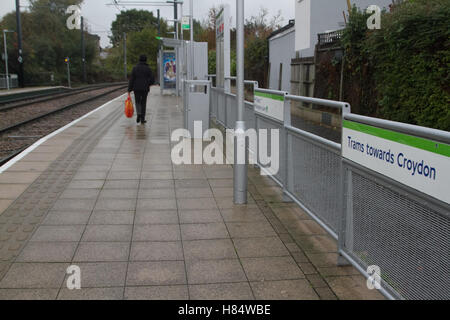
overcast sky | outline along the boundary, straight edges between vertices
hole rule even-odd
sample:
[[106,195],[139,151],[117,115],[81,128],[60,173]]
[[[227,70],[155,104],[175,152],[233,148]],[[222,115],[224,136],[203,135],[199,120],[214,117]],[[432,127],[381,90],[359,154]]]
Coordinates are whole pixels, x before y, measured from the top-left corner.
[[[101,45],[104,47],[109,45],[108,33],[112,22],[120,11],[126,8],[122,7],[119,8],[106,5],[114,2],[111,0],[84,0],[82,12],[91,32],[97,34],[102,37]],[[271,16],[276,15],[280,9],[284,19],[283,24],[287,24],[289,20],[294,18],[295,14],[295,4],[294,0],[245,0],[246,17],[258,14],[260,6],[268,9]],[[231,15],[235,17],[235,0],[194,0],[194,18],[200,20],[207,18],[208,9],[213,6],[228,3],[231,7]],[[15,10],[15,0],[1,0],[0,9],[0,16],[4,16],[7,13]],[[162,17],[169,19],[173,19],[173,6],[171,7],[160,7]],[[126,9],[130,9],[134,8],[153,11],[156,17],[157,7],[142,6],[136,7],[127,6]],[[185,0],[184,11],[185,15],[189,14],[189,0]],[[28,6],[28,0],[21,0],[21,6]]]

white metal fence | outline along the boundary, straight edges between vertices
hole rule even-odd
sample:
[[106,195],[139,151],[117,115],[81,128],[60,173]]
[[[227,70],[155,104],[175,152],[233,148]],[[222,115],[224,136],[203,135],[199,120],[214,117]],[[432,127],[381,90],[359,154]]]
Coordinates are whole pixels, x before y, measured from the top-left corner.
[[[255,111],[254,103],[246,101],[245,106],[246,129],[280,129],[280,172],[272,177],[284,190],[285,195],[294,201],[327,231],[334,238],[338,240],[340,254],[368,278],[367,267],[375,265],[381,268],[381,292],[387,297],[393,299],[450,299],[450,205],[438,200],[343,158],[341,145],[304,130],[291,126],[291,101],[297,101],[341,110],[344,121],[350,119],[357,122],[373,124],[378,127],[405,132],[413,136],[429,138],[450,146],[450,133],[431,129],[394,123],[382,120],[353,115],[349,104],[341,102],[289,95],[279,91],[279,95],[285,95],[284,109],[284,123]],[[236,119],[236,96],[219,88],[212,88],[210,114],[212,120],[226,128],[233,129]],[[255,91],[265,91],[255,86]]]

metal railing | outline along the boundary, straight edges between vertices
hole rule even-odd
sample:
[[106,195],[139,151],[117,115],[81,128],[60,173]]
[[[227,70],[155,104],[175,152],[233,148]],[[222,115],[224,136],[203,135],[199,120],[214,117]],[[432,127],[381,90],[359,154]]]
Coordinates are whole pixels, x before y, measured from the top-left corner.
[[[350,104],[341,102],[289,95],[284,92],[255,88],[255,92],[269,92],[284,96],[284,117],[282,121],[255,111],[255,103],[246,101],[245,106],[246,129],[280,129],[280,172],[271,178],[282,187],[286,197],[297,204],[338,242],[338,249],[340,256],[357,268],[368,279],[368,267],[374,265],[381,268],[381,291],[388,299],[450,299],[450,222],[450,206],[383,175],[356,164],[344,158],[342,145],[293,126],[291,120],[291,101],[297,101],[341,110],[343,121],[349,120],[437,141],[450,145],[450,133],[352,114]],[[236,96],[219,88],[211,88],[211,118],[226,128],[233,128],[236,115]]]

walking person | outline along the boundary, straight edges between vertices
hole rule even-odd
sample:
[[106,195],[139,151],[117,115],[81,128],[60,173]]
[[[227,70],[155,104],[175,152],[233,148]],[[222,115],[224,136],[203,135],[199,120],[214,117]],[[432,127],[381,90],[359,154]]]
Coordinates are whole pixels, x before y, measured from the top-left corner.
[[145,55],[141,55],[138,63],[133,69],[129,82],[128,91],[129,93],[134,92],[136,104],[137,114],[137,123],[146,124],[146,118],[147,98],[150,91],[150,86],[154,85],[155,81],[153,74],[147,63],[147,58]]

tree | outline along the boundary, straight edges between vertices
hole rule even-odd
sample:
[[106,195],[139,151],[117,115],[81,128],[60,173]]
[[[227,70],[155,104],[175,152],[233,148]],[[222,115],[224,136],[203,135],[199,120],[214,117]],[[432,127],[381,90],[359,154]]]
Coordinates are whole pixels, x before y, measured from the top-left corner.
[[[140,32],[146,28],[153,28],[157,30],[158,23],[158,19],[153,14],[153,12],[142,10],[131,9],[131,10],[123,11],[116,16],[116,20],[112,23],[111,30],[112,35],[110,37],[111,42],[114,47],[118,46],[123,39],[123,33]],[[161,29],[164,29],[164,34],[167,29],[167,25],[164,20],[162,20]]]
[[147,28],[139,32],[134,32],[130,34],[127,40],[127,44],[128,54],[127,59],[128,71],[131,72],[134,64],[139,61],[139,56],[143,54],[147,55],[148,59],[148,63],[151,69],[155,72],[157,68],[157,63],[156,63],[158,51],[158,41],[156,40],[157,32],[154,28]]
[[[81,46],[81,30],[69,30],[66,26],[66,21],[69,15],[64,12],[69,5],[80,5],[83,0],[60,0],[56,1],[40,0],[30,1],[29,11],[22,13],[23,47],[24,53],[25,81],[27,85],[50,83],[50,74],[54,75],[55,83],[66,83],[66,68],[64,62],[64,57],[70,57],[74,83],[82,78]],[[97,59],[99,50],[98,39],[92,36],[85,30],[86,40],[86,65],[89,72]],[[8,36],[8,51],[11,73],[18,73],[18,64],[17,35]],[[0,23],[2,29],[16,30],[15,12],[12,12],[3,17]]]

